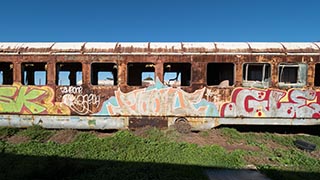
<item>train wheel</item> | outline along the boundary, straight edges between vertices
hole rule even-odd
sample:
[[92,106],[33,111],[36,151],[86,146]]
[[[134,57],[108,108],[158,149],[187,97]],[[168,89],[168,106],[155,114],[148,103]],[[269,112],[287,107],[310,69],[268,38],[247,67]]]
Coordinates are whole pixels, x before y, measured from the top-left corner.
[[176,120],[174,124],[175,129],[180,133],[186,133],[184,134],[191,132],[191,126],[187,120],[186,118],[181,117],[177,119]]

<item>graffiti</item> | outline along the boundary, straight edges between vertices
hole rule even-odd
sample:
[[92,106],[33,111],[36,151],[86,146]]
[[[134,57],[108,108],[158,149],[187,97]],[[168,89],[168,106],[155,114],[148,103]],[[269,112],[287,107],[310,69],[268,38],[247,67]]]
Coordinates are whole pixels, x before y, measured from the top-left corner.
[[214,94],[211,89],[207,89],[206,94],[205,92],[205,97],[206,95],[208,102],[210,98],[214,97]]
[[93,113],[90,109],[90,107],[94,106],[97,107],[100,105],[100,96],[98,96],[94,94],[88,94],[82,95],[83,89],[81,86],[77,87],[71,86],[67,87],[60,87],[61,93],[64,94],[62,98],[62,102],[61,103],[67,106],[73,111],[81,115],[90,114],[88,113]]
[[33,114],[71,114],[67,107],[63,106],[59,103],[53,103],[54,97],[54,93],[53,89],[47,86],[43,86],[39,87],[35,86],[23,86],[16,84],[12,86],[0,87],[0,113],[10,113]]
[[68,87],[60,87],[61,93],[65,94],[69,93],[70,94],[82,94],[82,92],[83,88],[81,86],[77,87],[70,86]]
[[220,111],[221,117],[272,117],[295,118],[320,118],[320,93],[313,90],[291,89],[286,91],[271,89],[266,90],[238,88],[233,91],[231,98],[231,102],[223,104]]
[[206,93],[205,94],[207,101],[212,101],[215,105],[216,107],[220,107],[223,102],[222,100],[221,102],[221,96],[222,96],[217,89],[213,90],[211,89],[207,89]]
[[62,104],[64,104],[68,106],[71,110],[81,115],[84,115],[93,112],[89,109],[93,105],[97,107],[100,105],[100,96],[93,94],[77,95],[71,94],[64,94],[62,98]]
[[115,96],[112,97],[105,101],[100,112],[96,113],[98,115],[118,115],[122,114],[139,115],[158,115],[163,116],[167,115],[196,116],[218,116],[219,114],[215,105],[202,98],[206,89],[204,88],[197,90],[192,93],[188,93],[178,88],[169,87],[161,83],[157,77],[156,83],[152,86],[146,88],[135,90],[127,93],[123,93],[119,88],[115,93]]

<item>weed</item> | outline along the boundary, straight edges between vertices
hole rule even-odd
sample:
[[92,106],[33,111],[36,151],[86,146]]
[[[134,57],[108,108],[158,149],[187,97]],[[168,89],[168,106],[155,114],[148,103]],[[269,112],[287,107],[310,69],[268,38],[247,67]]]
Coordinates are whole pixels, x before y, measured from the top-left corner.
[[243,137],[236,129],[232,128],[222,128],[220,129],[222,134],[225,136],[229,137],[231,139],[235,140],[239,141],[237,140],[242,140],[243,138]]
[[20,130],[17,128],[4,127],[0,127],[0,138],[3,137],[8,137],[12,136],[18,132]]
[[41,126],[36,125],[34,126],[29,127],[26,129],[18,132],[17,135],[29,137],[32,140],[36,141],[43,142],[49,138],[49,137],[53,135],[55,131],[51,130],[48,130],[41,127]]
[[200,134],[201,137],[208,137],[210,133],[208,132],[210,131],[201,131]]
[[267,141],[268,140],[272,141],[287,147],[294,147],[293,140],[295,139],[291,136],[283,136],[282,134],[282,136],[274,134],[269,133],[265,133],[262,137],[263,139]]
[[244,139],[243,135],[239,133],[236,129],[232,128],[221,128],[220,131],[222,135],[227,137],[228,138],[227,142],[230,144],[237,143],[243,140]]
[[[302,138],[318,145],[320,141],[318,136],[281,136],[272,134],[240,133],[234,129],[226,128],[221,129],[221,134],[239,141],[245,141],[250,145],[260,147],[260,152],[253,151],[247,152],[243,150],[236,150],[229,152],[220,146],[214,145],[199,146],[195,144],[176,142],[171,139],[177,135],[170,131],[164,131],[154,128],[147,129],[143,137],[137,136],[131,131],[118,131],[111,136],[100,138],[89,132],[80,132],[72,143],[60,144],[53,142],[47,142],[44,140],[57,131],[46,130],[36,126],[14,133],[30,137],[33,141],[17,144],[8,143],[5,141],[0,141],[0,161],[0,177],[4,177],[8,179],[205,179],[202,169],[215,167],[224,168],[243,168],[247,163],[244,158],[260,159],[255,165],[262,171],[274,180],[281,179],[317,179],[320,167],[320,160],[312,157],[306,152],[299,150],[291,144],[295,138]],[[284,146],[274,148],[264,142],[273,141],[274,144],[278,143]],[[202,136],[209,136],[209,132],[202,132]],[[260,160],[265,157],[266,161]],[[270,164],[263,164],[270,161]],[[7,132],[12,132],[8,128]],[[309,172],[305,174],[299,172]]]

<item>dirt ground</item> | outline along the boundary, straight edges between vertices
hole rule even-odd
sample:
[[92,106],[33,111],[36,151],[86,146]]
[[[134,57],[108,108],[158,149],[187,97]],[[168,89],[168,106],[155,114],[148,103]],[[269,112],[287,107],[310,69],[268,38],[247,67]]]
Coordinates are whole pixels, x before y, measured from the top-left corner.
[[47,140],[50,141],[55,142],[60,144],[64,144],[71,143],[75,138],[78,133],[78,131],[76,130],[58,130],[60,131],[56,131],[58,132],[56,133],[51,137]]
[[247,145],[243,142],[234,142],[230,143],[230,140],[226,137],[221,134],[219,130],[218,130],[212,129],[214,130],[206,131],[206,134],[199,133],[195,132],[187,133],[189,134],[182,134],[184,135],[179,138],[180,141],[185,142],[197,144],[201,146],[215,144],[221,146],[226,149],[226,150],[231,151],[238,149],[246,150],[251,151],[257,151],[260,149],[257,147],[253,146],[249,146]]
[[30,141],[30,138],[26,137],[27,136],[13,135],[15,136],[7,137],[7,141],[10,143],[15,144],[24,143]]

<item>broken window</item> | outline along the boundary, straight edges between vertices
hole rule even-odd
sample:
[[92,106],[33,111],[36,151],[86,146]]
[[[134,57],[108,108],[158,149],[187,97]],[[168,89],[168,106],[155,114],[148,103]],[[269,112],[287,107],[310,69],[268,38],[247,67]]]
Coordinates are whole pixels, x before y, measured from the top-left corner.
[[320,86],[320,63],[316,63],[318,64],[315,64],[315,71],[314,82],[314,86]]
[[173,86],[189,86],[191,82],[191,64],[189,63],[165,63],[164,66],[164,82],[166,85]]
[[58,85],[67,86],[71,85],[72,86],[78,85],[82,85],[82,64],[80,63],[57,63],[56,66],[56,84]]
[[94,85],[99,85],[110,86],[117,85],[117,65],[114,63],[93,63],[91,66],[91,84]]
[[0,85],[11,85],[13,82],[13,64],[8,62],[0,62]]
[[279,71],[278,77],[279,83],[279,87],[301,87],[305,85],[306,85],[306,80],[307,66],[306,64],[290,63],[284,63],[279,65]]
[[154,66],[156,66],[152,63],[128,63],[128,69],[127,84],[131,86],[145,86],[154,85],[155,81],[155,70]]
[[24,85],[46,85],[47,81],[46,63],[22,63],[21,67],[22,69],[21,73],[22,73],[21,77],[23,86]]
[[271,76],[271,68],[270,64],[266,63],[245,63],[243,66],[243,86],[252,87],[258,87],[265,88],[270,86]]
[[226,86],[232,86],[234,83],[234,64],[232,63],[208,63],[207,66],[207,85]]

